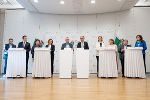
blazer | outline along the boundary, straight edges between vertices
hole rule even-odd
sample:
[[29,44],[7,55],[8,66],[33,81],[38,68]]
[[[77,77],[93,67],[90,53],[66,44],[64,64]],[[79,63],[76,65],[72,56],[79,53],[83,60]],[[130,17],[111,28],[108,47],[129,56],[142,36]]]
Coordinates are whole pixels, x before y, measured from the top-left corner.
[[[29,53],[31,49],[30,44],[29,42],[26,42],[26,44],[24,48],[26,50],[26,54],[30,54]],[[23,48],[23,42],[21,42],[18,44],[18,48]]]
[[[98,41],[96,44],[96,56],[99,56],[100,44]],[[105,45],[103,41],[102,43],[102,47],[105,47]]]
[[[9,44],[5,44],[5,50],[8,50],[10,48]],[[16,48],[16,45],[12,44],[12,48]]]
[[145,41],[141,42],[141,41],[138,41],[142,43],[140,43],[136,42],[135,45],[135,47],[143,47],[142,53],[145,54],[146,54],[145,50],[147,50],[147,46]]
[[[50,51],[52,57],[54,54],[55,49],[55,45],[51,45],[51,53]],[[50,45],[46,45],[47,49],[49,46]]]
[[[119,46],[119,50],[118,51],[120,54],[120,59],[123,60],[124,58],[124,52],[121,52],[122,49],[124,49],[124,45],[123,44]],[[127,47],[131,47],[131,45],[127,45]]]
[[[86,42],[84,42],[84,49],[89,49],[88,43]],[[81,48],[81,43],[80,41],[77,45],[77,48]]]
[[[34,58],[34,50],[36,47],[36,45],[34,45],[31,50],[32,58]],[[38,48],[43,46],[39,45]]]
[[[65,50],[63,49],[66,48],[66,43],[63,43],[61,49],[61,50]],[[73,46],[70,42],[69,44],[70,48],[73,48]]]

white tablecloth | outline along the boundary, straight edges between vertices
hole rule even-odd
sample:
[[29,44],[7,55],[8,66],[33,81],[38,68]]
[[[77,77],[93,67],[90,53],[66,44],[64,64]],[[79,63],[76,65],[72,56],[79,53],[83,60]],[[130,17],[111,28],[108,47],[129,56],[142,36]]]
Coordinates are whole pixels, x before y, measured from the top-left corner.
[[59,77],[62,78],[71,78],[72,70],[72,61],[73,51],[70,49],[66,50],[68,49],[63,49],[65,50],[60,50],[60,65],[59,63],[60,67]]
[[77,49],[76,52],[76,60],[77,74],[77,78],[89,78],[89,50],[79,49]]
[[32,77],[51,77],[51,64],[50,49],[48,48],[35,48],[34,61],[32,72]]
[[118,77],[118,72],[117,68],[116,55],[115,48],[107,47],[103,47],[99,52],[99,70],[98,77]]
[[139,47],[133,48],[135,47],[127,47],[129,48],[125,50],[125,76],[128,77],[136,77],[145,78],[146,76],[145,75],[145,71],[143,58],[142,49],[144,48]]
[[8,51],[8,57],[7,66],[6,77],[26,77],[26,50],[25,50],[22,48],[10,48]]

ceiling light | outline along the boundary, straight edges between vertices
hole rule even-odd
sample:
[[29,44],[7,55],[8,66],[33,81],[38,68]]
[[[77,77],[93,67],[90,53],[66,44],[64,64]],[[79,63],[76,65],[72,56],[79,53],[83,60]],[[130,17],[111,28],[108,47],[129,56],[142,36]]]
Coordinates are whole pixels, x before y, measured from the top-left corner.
[[64,4],[65,2],[62,0],[60,2],[60,4]]
[[123,0],[116,0],[120,2]]
[[95,4],[96,1],[95,0],[91,0],[91,4]]
[[38,3],[38,0],[34,0],[35,3]]

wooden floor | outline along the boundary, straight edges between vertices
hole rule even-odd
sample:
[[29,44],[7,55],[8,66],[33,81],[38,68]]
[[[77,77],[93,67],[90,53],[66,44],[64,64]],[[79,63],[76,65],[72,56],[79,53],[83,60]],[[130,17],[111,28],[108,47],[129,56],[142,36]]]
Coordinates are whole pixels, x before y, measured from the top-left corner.
[[96,78],[96,74],[91,74],[89,79],[76,79],[76,75],[73,75],[73,79],[60,79],[59,80],[58,75],[54,75],[54,77],[49,79],[32,79],[31,77],[18,79],[12,79],[0,78],[0,100],[150,100],[150,78],[143,79],[123,78],[114,78],[110,79],[106,78]]

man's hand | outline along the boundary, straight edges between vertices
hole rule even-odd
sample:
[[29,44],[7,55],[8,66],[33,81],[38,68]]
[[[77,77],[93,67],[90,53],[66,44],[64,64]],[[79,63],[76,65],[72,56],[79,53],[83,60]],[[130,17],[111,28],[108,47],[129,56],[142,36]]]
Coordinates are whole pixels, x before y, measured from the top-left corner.
[[121,52],[124,52],[126,50],[122,49]]

